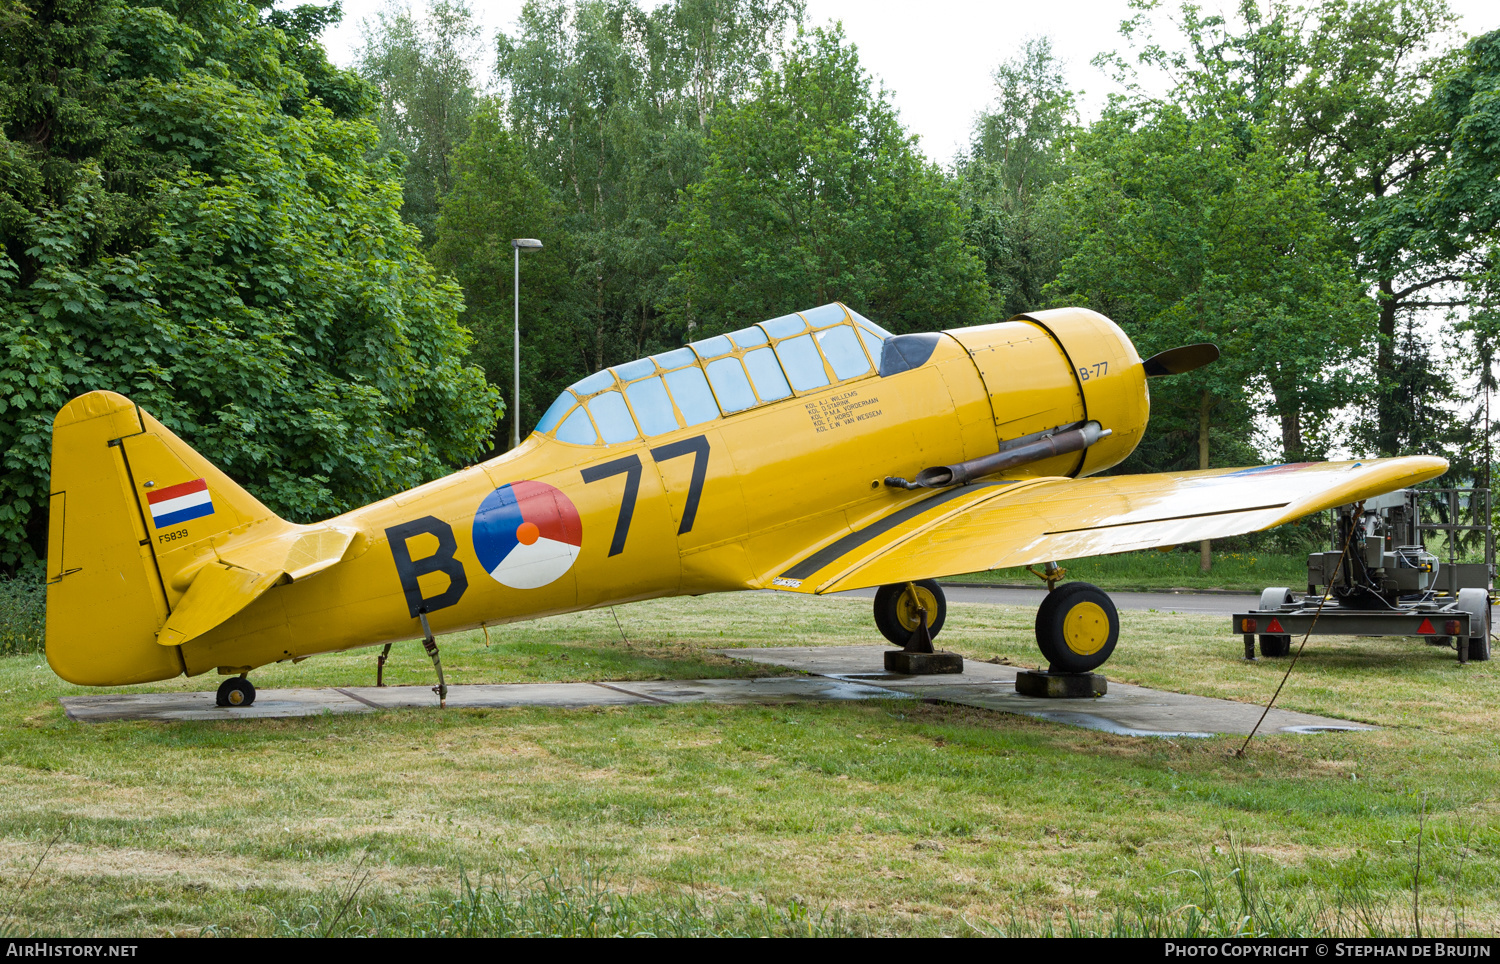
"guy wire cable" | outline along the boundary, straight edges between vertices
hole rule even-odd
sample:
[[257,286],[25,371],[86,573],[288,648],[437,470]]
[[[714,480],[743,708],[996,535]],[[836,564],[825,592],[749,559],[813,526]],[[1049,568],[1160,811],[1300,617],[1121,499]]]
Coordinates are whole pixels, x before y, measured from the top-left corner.
[[[1264,708],[1262,714],[1242,745],[1235,753],[1235,757],[1243,757],[1248,746],[1266,717],[1290,675],[1312,631],[1333,588],[1330,583],[1320,598],[1320,602],[1297,650],[1294,654],[1281,681]],[[1361,500],[1356,506],[1352,516],[1351,525],[1341,553],[1338,565],[1341,572],[1359,521],[1362,516],[1365,501]]]

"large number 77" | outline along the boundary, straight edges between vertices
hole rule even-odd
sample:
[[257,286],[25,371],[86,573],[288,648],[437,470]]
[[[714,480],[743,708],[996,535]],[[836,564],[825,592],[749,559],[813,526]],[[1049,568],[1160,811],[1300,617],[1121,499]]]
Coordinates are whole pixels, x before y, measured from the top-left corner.
[[[584,483],[591,483],[622,474],[627,475],[614,534],[608,555],[613,556],[622,552],[625,546],[639,489],[642,464],[637,454],[631,455],[581,470]],[[692,530],[706,478],[710,447],[706,436],[701,435],[651,449],[652,458],[659,463],[692,454],[694,459],[688,495],[684,506],[678,535],[686,534]]]

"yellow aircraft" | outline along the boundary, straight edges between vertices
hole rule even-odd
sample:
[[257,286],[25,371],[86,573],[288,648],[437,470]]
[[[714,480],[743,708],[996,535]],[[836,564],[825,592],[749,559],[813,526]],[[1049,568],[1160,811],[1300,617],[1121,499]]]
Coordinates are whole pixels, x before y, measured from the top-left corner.
[[[946,611],[935,577],[1230,536],[1264,528],[1438,476],[1448,467],[1441,458],[1419,457],[1102,477],[1138,445],[1149,417],[1148,378],[1187,371],[1218,356],[1214,346],[1186,346],[1143,361],[1123,331],[1099,313],[1076,308],[1034,312],[999,324],[897,337],[837,302],[591,374],[562,393],[521,446],[496,458],[313,526],[285,522],[129,399],[101,390],[72,399],[55,418],[51,480],[46,653],[59,677],[85,686],[133,684],[218,670],[220,705],[249,705],[255,697],[247,672],[266,664],[385,643],[422,637],[437,668],[440,701],[447,695],[433,635],[658,597],[755,589],[817,594],[877,586],[875,623],[894,644],[928,652]],[[1097,587],[1072,582],[1052,592],[1038,614],[1037,642],[1054,671],[1083,672],[1104,663],[1119,638],[1115,607]]]

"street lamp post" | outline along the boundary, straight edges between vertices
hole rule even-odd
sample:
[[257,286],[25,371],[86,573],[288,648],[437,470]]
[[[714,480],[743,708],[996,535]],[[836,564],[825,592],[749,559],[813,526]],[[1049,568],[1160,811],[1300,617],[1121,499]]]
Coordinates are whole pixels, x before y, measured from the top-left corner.
[[514,387],[511,404],[512,419],[511,448],[518,447],[520,438],[520,342],[519,319],[519,265],[520,253],[523,249],[534,250],[543,248],[542,242],[536,239],[522,238],[512,240],[514,255]]

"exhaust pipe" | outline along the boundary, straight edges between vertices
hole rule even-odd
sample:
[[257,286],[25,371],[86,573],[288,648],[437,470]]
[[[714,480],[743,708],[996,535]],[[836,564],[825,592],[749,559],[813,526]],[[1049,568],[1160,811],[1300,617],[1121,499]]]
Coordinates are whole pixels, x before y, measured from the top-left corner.
[[932,467],[923,470],[911,481],[897,477],[888,477],[883,481],[887,486],[906,489],[950,487],[1021,465],[1068,453],[1080,451],[1112,434],[1112,430],[1102,428],[1097,421],[1088,421],[1078,428],[1059,432],[1006,448],[994,454],[952,465]]

